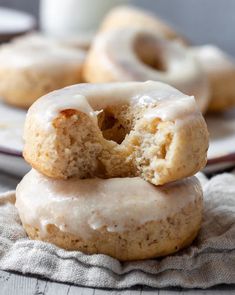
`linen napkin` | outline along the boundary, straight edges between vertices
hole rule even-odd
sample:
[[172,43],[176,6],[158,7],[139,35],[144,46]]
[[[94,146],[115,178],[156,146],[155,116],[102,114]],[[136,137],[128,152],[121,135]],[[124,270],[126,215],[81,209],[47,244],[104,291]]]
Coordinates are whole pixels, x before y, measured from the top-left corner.
[[177,286],[188,288],[206,288],[220,284],[235,284],[235,174],[224,174],[216,176],[209,181],[200,173],[200,179],[203,186],[205,207],[202,227],[198,237],[190,247],[175,254],[163,258],[122,263],[117,260],[105,255],[86,255],[80,252],[69,252],[50,244],[38,241],[32,241],[28,239],[22,227],[17,211],[14,206],[15,198],[14,192],[10,192],[0,195],[0,269],[39,276],[60,282],[65,282],[84,286],[121,289],[139,285],[159,288]]

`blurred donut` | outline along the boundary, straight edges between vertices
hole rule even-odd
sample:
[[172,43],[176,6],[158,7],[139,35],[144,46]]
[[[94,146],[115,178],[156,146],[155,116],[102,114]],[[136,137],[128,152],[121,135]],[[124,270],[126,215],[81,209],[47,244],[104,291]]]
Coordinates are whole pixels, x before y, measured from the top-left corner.
[[28,108],[37,98],[53,90],[58,89],[73,84],[81,82],[82,78],[82,68],[84,61],[85,55],[84,51],[63,46],[53,42],[43,42],[14,42],[0,47],[0,96],[5,102],[18,107]]
[[209,102],[210,96],[207,77],[203,71],[201,66],[190,50],[178,43],[163,39],[156,34],[139,28],[122,28],[115,30],[101,33],[95,38],[84,65],[83,75],[85,81],[92,83],[122,81],[148,81],[146,80],[160,81],[171,85],[183,92],[189,95],[194,95],[201,111],[205,112]]
[[230,56],[217,47],[212,45],[207,45],[194,48],[193,51],[195,55],[201,63],[202,66],[208,77],[210,83],[211,89],[211,100],[209,106],[209,111],[223,111],[235,106],[235,62],[234,58]]

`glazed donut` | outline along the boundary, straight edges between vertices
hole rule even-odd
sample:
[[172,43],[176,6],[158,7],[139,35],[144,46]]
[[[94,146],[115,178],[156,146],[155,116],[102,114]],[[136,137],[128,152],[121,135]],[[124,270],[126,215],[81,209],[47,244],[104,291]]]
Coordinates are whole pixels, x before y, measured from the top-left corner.
[[24,135],[25,142],[24,157],[36,170],[52,178],[63,179],[71,177],[86,178],[99,177],[103,178],[140,176],[153,184],[162,184],[195,174],[199,170],[204,167],[206,160],[206,154],[208,146],[208,134],[206,125],[193,97],[186,96],[177,90],[163,83],[150,81],[145,83],[141,82],[111,83],[103,84],[80,84],[50,93],[35,102],[28,112],[26,119]]
[[101,31],[106,31],[115,29],[122,28],[138,27],[142,29],[147,29],[150,31],[154,32],[160,36],[166,39],[172,40],[176,40],[184,44],[190,44],[182,35],[177,32],[168,24],[157,16],[152,14],[148,11],[131,6],[119,6],[110,11],[110,13],[106,17],[103,22],[101,26]]
[[96,37],[92,45],[84,66],[83,75],[85,81],[94,83],[101,82],[126,81],[146,81],[148,80],[161,81],[171,85],[183,92],[189,95],[194,95],[199,106],[202,112],[205,111],[209,102],[209,93],[208,82],[206,76],[202,70],[200,64],[189,50],[178,43],[169,41],[161,38],[157,35],[146,30],[135,28],[123,29],[119,29],[101,33]]
[[71,179],[66,181],[62,180],[52,180],[32,170],[24,178],[18,186],[16,192],[16,206],[25,229],[30,238],[49,242],[68,250],[78,250],[90,254],[100,253],[109,255],[120,260],[138,260],[167,255],[173,253],[190,244],[196,236],[201,225],[203,203],[201,186],[195,177],[158,187],[150,184],[139,178],[87,179],[83,180]]
[[223,111],[231,107],[235,106],[235,60],[230,56],[217,47],[210,45],[204,45],[206,46],[197,47],[192,50],[201,63],[202,66],[208,77],[211,87],[211,94],[212,98],[209,107],[209,111]]
[[14,42],[7,45],[2,45],[0,48],[0,97],[9,104],[20,107],[27,108],[39,97],[53,90],[58,89],[73,84],[81,82],[81,72],[85,57],[84,51],[66,47],[52,42],[47,43],[43,42],[30,43],[30,42]]

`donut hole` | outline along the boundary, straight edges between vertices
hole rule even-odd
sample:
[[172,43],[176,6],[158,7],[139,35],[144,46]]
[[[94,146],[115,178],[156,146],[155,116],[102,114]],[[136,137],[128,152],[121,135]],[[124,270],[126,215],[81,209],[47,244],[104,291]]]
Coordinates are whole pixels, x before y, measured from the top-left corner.
[[123,123],[119,119],[117,115],[117,114],[110,109],[104,109],[98,116],[98,125],[102,133],[104,138],[110,141],[113,141],[119,144],[121,144],[125,138],[128,133],[126,128]]
[[162,72],[167,72],[167,67],[164,54],[164,49],[162,45],[160,39],[159,41],[152,37],[147,35],[139,35],[134,44],[134,50],[139,60],[144,64],[152,69]]

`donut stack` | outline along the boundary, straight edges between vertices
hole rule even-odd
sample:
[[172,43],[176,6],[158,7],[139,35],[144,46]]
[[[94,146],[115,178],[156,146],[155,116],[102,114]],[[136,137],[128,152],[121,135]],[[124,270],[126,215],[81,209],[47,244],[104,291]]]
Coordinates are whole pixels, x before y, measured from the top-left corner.
[[68,250],[77,250],[89,254],[99,253],[109,255],[122,261],[144,259],[166,255],[173,253],[190,244],[196,236],[200,227],[203,207],[202,192],[199,182],[193,175],[205,166],[208,143],[208,134],[205,122],[196,104],[194,99],[163,83],[151,81],[147,82],[133,82],[94,84],[79,84],[53,92],[37,100],[29,109],[26,120],[24,137],[25,141],[24,157],[34,168],[24,178],[18,186],[16,192],[16,203],[24,228],[30,238],[49,242]]

